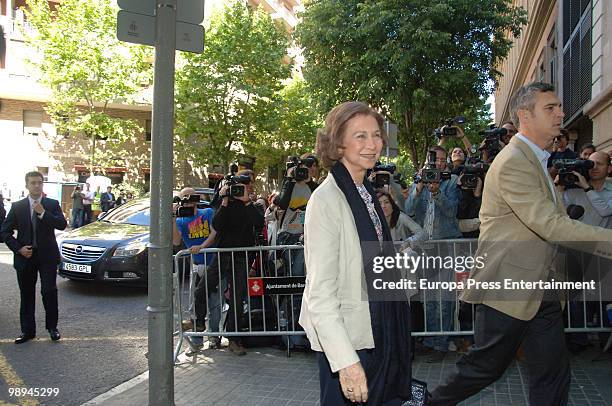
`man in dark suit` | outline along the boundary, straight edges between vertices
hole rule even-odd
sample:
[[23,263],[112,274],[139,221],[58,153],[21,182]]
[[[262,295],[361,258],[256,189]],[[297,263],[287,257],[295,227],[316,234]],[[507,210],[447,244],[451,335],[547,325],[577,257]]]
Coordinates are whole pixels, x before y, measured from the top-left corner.
[[[25,177],[26,185],[29,195],[13,204],[0,230],[0,236],[14,253],[14,266],[16,270],[21,299],[20,312],[21,334],[14,342],[18,345],[34,338],[36,334],[35,317],[35,290],[38,274],[41,278],[41,292],[46,314],[46,327],[52,340],[56,341],[60,339],[60,334],[57,329],[58,315],[58,305],[56,281],[57,271],[57,266],[60,261],[60,257],[55,235],[55,229],[61,230],[65,229],[67,224],[58,201],[44,197],[42,193],[43,185],[43,175],[38,172],[28,172]],[[17,229],[17,237],[12,236]]]
[[113,208],[115,205],[115,197],[112,192],[112,187],[108,186],[106,192],[101,195],[101,208],[102,212],[106,212]]

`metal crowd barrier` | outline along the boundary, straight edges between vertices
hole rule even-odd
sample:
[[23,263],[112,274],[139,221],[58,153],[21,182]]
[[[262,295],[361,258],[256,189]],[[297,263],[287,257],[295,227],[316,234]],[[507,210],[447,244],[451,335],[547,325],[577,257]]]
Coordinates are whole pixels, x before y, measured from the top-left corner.
[[[217,272],[219,282],[229,275],[218,264],[226,263],[231,265],[231,277],[235,280],[237,276],[246,279],[246,291],[237,309],[242,311],[244,315],[241,331],[227,331],[219,326],[210,326],[208,322],[206,331],[184,330],[181,320],[195,319],[195,296],[197,272],[192,254],[187,250],[179,251],[174,258],[174,307],[175,333],[179,338],[174,355],[176,360],[185,340],[191,346],[191,337],[233,337],[284,337],[288,355],[290,350],[289,336],[306,336],[298,323],[299,314],[295,307],[301,300],[305,279],[303,272],[294,271],[296,259],[303,258],[303,245],[283,245],[281,246],[261,246],[242,248],[210,248],[199,251],[204,255],[203,267],[208,269],[204,272]],[[223,292],[220,286],[209,286],[206,279],[204,293],[207,298],[207,321],[213,316],[208,304],[216,299],[222,304],[236,296],[236,286],[229,286],[229,295]],[[226,306],[214,311],[221,311],[220,320],[222,326],[225,317],[230,317]],[[235,327],[239,325],[238,311],[233,314]]]
[[[288,356],[291,347],[290,338],[306,335],[298,323],[301,300],[305,279],[303,261],[303,245],[282,245],[241,248],[208,248],[199,252],[204,255],[203,266],[209,272],[219,273],[213,282],[221,281],[215,286],[209,286],[206,278],[203,291],[207,299],[207,316],[206,331],[201,331],[195,326],[189,329],[183,329],[182,320],[194,320],[196,281],[199,277],[194,262],[194,256],[187,250],[179,251],[174,258],[174,307],[175,335],[179,338],[174,354],[176,360],[185,342],[193,348],[192,341],[195,337],[268,337],[275,336],[284,339]],[[444,295],[440,292],[424,290],[411,298],[413,312],[412,335],[418,337],[445,336],[468,336],[473,334],[474,306],[459,301],[460,292],[456,291]],[[567,333],[578,333],[612,332],[612,328],[605,325],[607,317],[601,290],[594,295],[582,290],[582,298],[574,296],[571,301],[572,311],[567,311]],[[476,254],[477,239],[455,239],[420,242],[413,246],[416,251],[431,256],[467,256]],[[470,272],[458,273],[438,270],[427,271],[421,270],[415,276],[440,281],[456,281],[467,276]],[[594,272],[601,277],[603,266],[612,269],[609,261],[598,257]],[[227,311],[227,303],[236,296],[240,298],[236,312],[231,316]],[[226,331],[223,327],[225,317],[234,317],[233,324],[238,331]],[[224,276],[232,278],[243,278],[224,292],[227,281],[223,282]],[[570,265],[576,267],[576,256],[569,256]],[[245,285],[245,291],[236,291],[237,285]],[[584,256],[580,255],[580,266],[585,266]],[[215,326],[209,325],[211,319],[220,322]],[[399,248],[404,248],[406,243],[398,243]],[[612,346],[612,336],[606,346]]]

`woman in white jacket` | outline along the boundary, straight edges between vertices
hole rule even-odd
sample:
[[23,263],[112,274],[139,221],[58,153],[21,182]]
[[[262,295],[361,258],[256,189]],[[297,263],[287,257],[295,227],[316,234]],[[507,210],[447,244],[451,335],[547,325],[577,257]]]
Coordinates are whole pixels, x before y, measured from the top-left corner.
[[346,102],[334,108],[326,117],[325,127],[317,133],[317,154],[325,168],[330,170],[329,175],[313,193],[306,208],[305,225],[305,254],[307,277],[300,317],[300,322],[308,336],[312,349],[319,352],[320,404],[324,406],[363,403],[373,406],[398,406],[411,397],[410,308],[405,293],[396,289],[385,294],[394,295],[391,301],[374,290],[375,281],[387,275],[394,275],[393,270],[386,270],[384,274],[376,273],[373,266],[374,260],[383,256],[395,255],[391,233],[373,188],[365,173],[374,166],[386,140],[382,116],[363,102]]

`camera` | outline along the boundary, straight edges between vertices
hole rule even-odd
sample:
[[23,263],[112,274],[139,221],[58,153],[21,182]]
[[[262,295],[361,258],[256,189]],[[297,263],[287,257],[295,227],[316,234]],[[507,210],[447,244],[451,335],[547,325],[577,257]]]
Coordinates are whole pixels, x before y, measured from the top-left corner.
[[574,184],[578,181],[578,177],[573,172],[579,172],[588,182],[589,178],[588,171],[594,167],[593,161],[580,159],[559,159],[553,161],[554,168],[558,168],[559,184],[567,188],[574,188],[579,187]]
[[441,170],[436,168],[435,164],[437,156],[435,151],[430,151],[428,154],[427,167],[421,171],[421,176],[415,175],[415,182],[433,183],[451,179],[451,171]]
[[439,169],[435,168],[427,168],[422,171],[420,178],[422,182],[427,183],[431,183],[440,182],[445,180],[449,180],[451,177],[451,173],[448,171],[443,171]]
[[[391,175],[395,174],[396,166],[394,163],[388,164],[384,164],[377,162],[373,169],[374,174],[375,172],[373,183],[374,188],[380,189],[387,185],[389,185],[391,181]],[[387,173],[377,173],[379,172],[389,172]]]
[[191,203],[196,203],[196,204],[200,202],[200,196],[196,194],[194,195],[190,195],[183,197],[175,196],[173,199],[173,203],[178,203],[178,207],[176,209],[173,213],[174,217],[189,217],[193,216],[195,212],[193,207],[188,207],[184,205]]
[[481,135],[484,135],[484,146],[480,148],[487,150],[490,161],[501,151],[501,144],[500,146],[501,139],[507,135],[507,131],[504,127],[499,128],[492,125],[488,129],[480,132]]
[[490,164],[479,161],[476,161],[468,163],[461,168],[461,172],[462,178],[461,177],[462,188],[474,190],[477,186],[478,178],[483,178],[489,168]]
[[293,167],[296,167],[294,171],[294,176],[293,176],[296,181],[301,181],[309,179],[309,173],[308,169],[318,162],[315,157],[310,156],[306,158],[302,159],[296,156],[291,156],[286,163],[286,168],[287,170]]
[[407,186],[406,179],[402,174],[398,172],[393,175],[393,178],[396,183],[400,185],[400,187],[404,188],[404,190]]
[[230,174],[225,176],[225,184],[229,186],[227,197],[234,198],[241,197],[245,195],[245,185],[248,185],[251,181],[251,177],[248,175],[234,175]]
[[456,124],[463,124],[466,122],[465,117],[461,116],[457,116],[457,117],[444,120],[444,124],[442,127],[434,129],[434,134],[436,138],[447,137],[455,137],[458,135],[457,128],[453,126]]

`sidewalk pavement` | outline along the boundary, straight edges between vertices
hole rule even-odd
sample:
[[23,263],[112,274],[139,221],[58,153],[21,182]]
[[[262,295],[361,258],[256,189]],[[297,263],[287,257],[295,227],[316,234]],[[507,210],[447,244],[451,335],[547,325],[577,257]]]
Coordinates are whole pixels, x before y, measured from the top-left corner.
[[[319,406],[319,387],[317,358],[315,353],[292,352],[288,358],[285,351],[269,348],[250,349],[246,356],[235,356],[225,347],[219,350],[206,349],[192,356],[181,354],[179,363],[175,368],[175,405],[263,405],[268,406],[283,405]],[[602,354],[600,350],[593,347],[577,356],[572,356],[572,377],[569,405],[580,406],[612,406],[612,353]],[[528,405],[527,395],[528,379],[525,365],[515,361],[500,380],[459,405]],[[105,406],[146,405],[148,401],[148,373],[145,373],[84,404],[86,406],[101,405]],[[442,382],[451,371],[460,354],[450,352],[441,363],[425,363],[425,357],[417,355],[413,364],[413,376],[428,383],[430,390]]]

